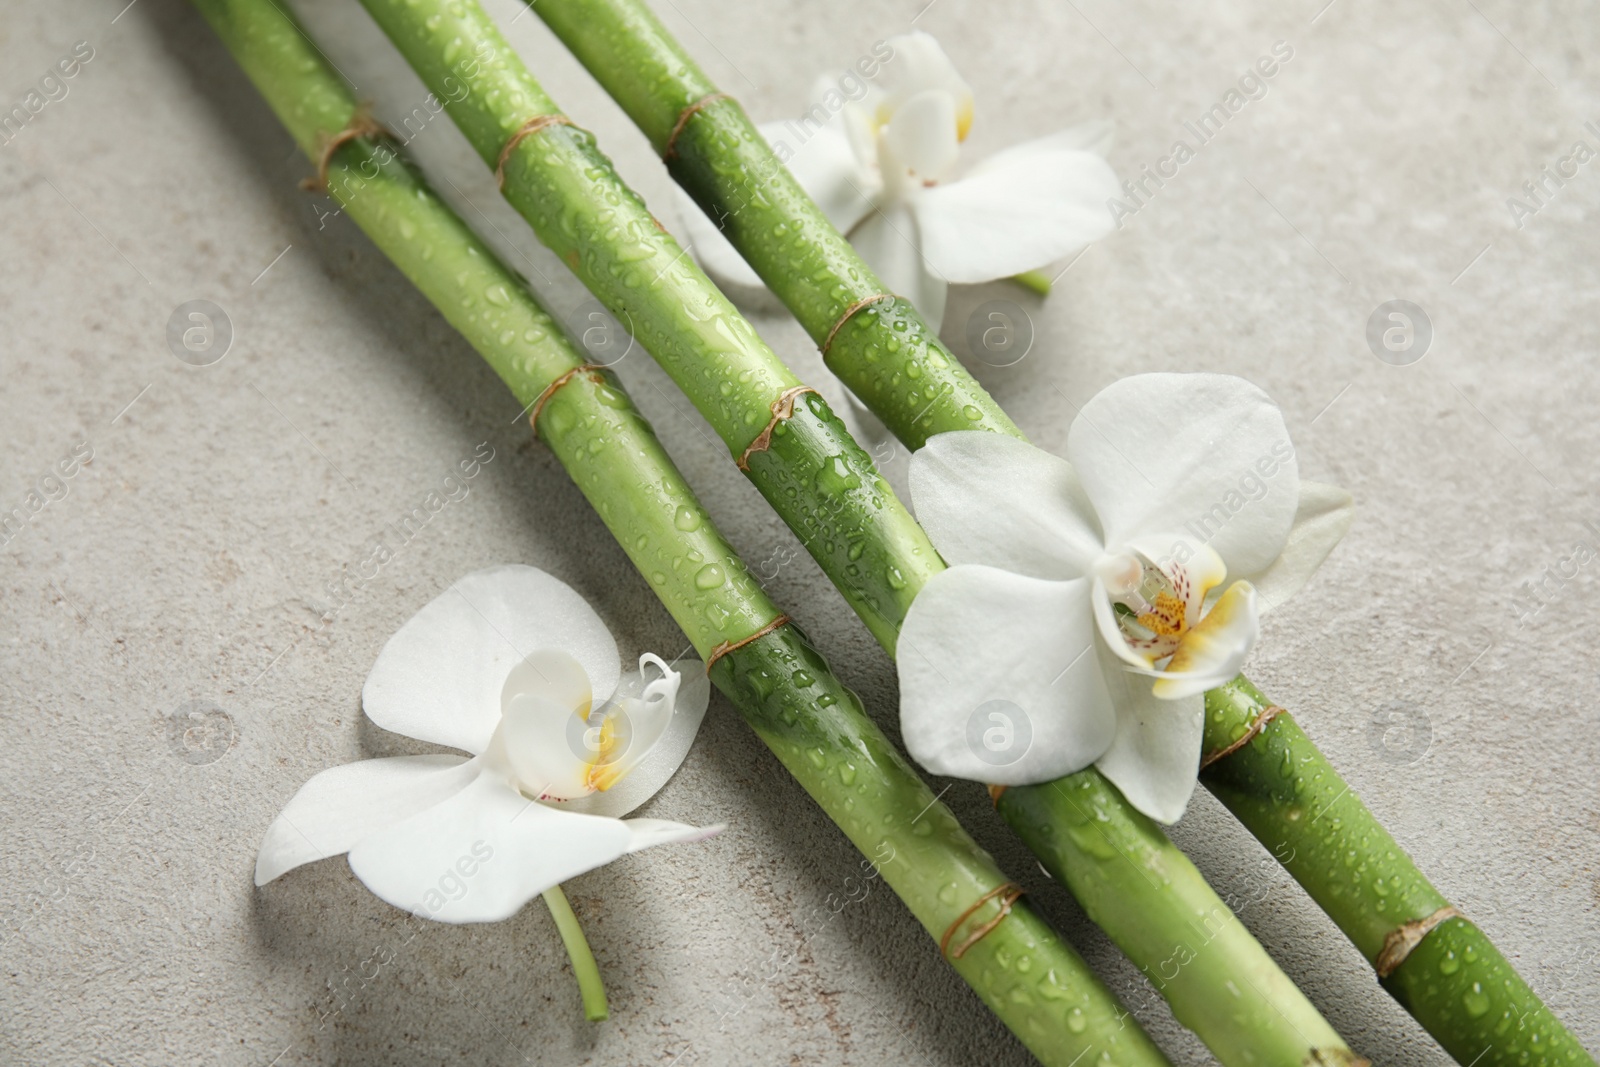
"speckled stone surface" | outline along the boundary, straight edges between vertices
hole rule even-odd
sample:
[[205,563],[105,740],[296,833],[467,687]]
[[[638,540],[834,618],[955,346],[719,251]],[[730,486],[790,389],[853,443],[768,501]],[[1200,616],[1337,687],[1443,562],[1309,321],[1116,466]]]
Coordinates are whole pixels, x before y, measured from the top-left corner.
[[[585,1025],[550,918],[536,906],[493,927],[413,926],[330,859],[256,891],[249,876],[260,833],[301,781],[339,761],[421,749],[362,721],[359,686],[387,635],[460,574],[498,562],[535,563],[590,596],[627,654],[678,651],[683,639],[484,365],[344,219],[319,220],[304,161],[198,17],[177,0],[17,1],[0,26],[0,106],[17,104],[82,40],[93,55],[0,151],[0,510],[20,509],[43,479],[50,498],[0,548],[0,981],[0,1060],[9,1063],[1021,1064],[1029,1062],[889,893],[829,909],[857,857],[719,697],[687,764],[646,813],[731,827],[711,843],[642,853],[570,883],[610,987],[613,1020]],[[1562,164],[1577,140],[1600,149],[1596,5],[1353,0],[1187,4],[812,0],[785,6],[666,0],[662,17],[758,119],[794,114],[814,79],[912,23],[939,35],[978,94],[970,157],[1095,116],[1116,120],[1118,172],[1151,166],[1278,41],[1293,54],[1227,124],[1062,277],[1048,301],[1003,284],[955,291],[943,330],[963,353],[967,318],[986,300],[1011,300],[1031,319],[1035,342],[1020,363],[974,369],[1037,442],[1060,449],[1074,407],[1117,376],[1152,369],[1214,369],[1247,375],[1281,401],[1308,475],[1348,486],[1361,508],[1352,533],[1306,593],[1269,619],[1250,673],[1299,719],[1441,889],[1487,930],[1590,1048],[1600,1048],[1600,896],[1595,563],[1573,548],[1600,545],[1597,323],[1600,162]],[[1327,920],[1213,800],[1202,795],[1173,835],[1221,890],[1251,900],[1242,917],[1354,1046],[1384,1065],[1447,1062]],[[658,370],[636,353],[619,370],[710,510],[752,564],[795,545]],[[1016,844],[976,785],[954,783],[945,798],[1182,1065],[1210,1062],[1134,970]],[[414,129],[413,149],[448,195],[565,314],[586,297],[498,199],[489,176],[443,116]],[[503,0],[492,6],[544,83],[669,220],[668,179],[643,140],[533,17]],[[770,586],[892,730],[896,675],[836,594],[803,556]],[[348,0],[302,8],[334,61],[394,125],[426,95],[357,6]],[[495,453],[479,478],[346,603],[329,591],[369,543],[485,441]],[[196,298],[221,305],[234,331],[226,358],[203,368],[178,362],[164,336],[173,309]],[[1369,315],[1393,298],[1424,308],[1433,337],[1419,362],[1382,363],[1365,339]],[[842,401],[797,325],[768,308],[757,325],[803,375]],[[1521,189],[1547,166],[1577,172],[1538,203]],[[903,486],[905,455],[886,456],[885,469]]]

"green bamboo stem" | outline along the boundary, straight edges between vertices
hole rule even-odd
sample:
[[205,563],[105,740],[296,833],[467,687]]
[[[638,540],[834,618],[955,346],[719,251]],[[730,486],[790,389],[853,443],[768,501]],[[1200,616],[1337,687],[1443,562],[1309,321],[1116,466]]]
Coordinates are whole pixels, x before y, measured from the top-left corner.
[[[614,313],[647,325],[636,333],[737,455],[776,410],[773,391],[792,388],[793,377],[685,255],[582,131],[550,120],[559,111],[476,4],[429,0],[364,0],[365,5],[430,88],[441,97],[480,155],[504,173],[503,191],[540,236]],[[804,398],[816,419],[793,418],[771,424],[772,448],[749,457],[749,472],[890,653],[910,599],[944,564],[819,397]],[[1180,972],[1163,992],[1217,1051],[1230,1051],[1234,1063],[1300,1064],[1316,1053],[1337,1061],[1352,1058],[1345,1044],[1248,935],[1205,944],[1221,971],[1276,973],[1273,982],[1219,987],[1203,982],[1200,968]],[[1154,824],[1138,820],[1120,822],[1119,863],[1079,864],[1064,881],[1106,879],[1101,918],[1125,951],[1142,951],[1154,942],[1139,933],[1152,909],[1185,923],[1183,906],[1125,856],[1158,853],[1215,912],[1228,909]],[[1112,806],[1127,805],[1093,770],[1085,772]],[[723,323],[716,342],[708,331],[685,328],[710,316]],[[1148,968],[1172,955],[1169,946],[1135,962]],[[538,134],[516,139],[532,123]],[[1241,961],[1222,958],[1228,953],[1247,953]],[[871,499],[859,498],[870,483]]]
[[579,988],[586,1019],[591,1022],[605,1021],[609,1016],[608,1004],[601,975],[580,923],[561,887],[557,885],[546,891],[542,895],[567,952]]
[[[917,449],[938,426],[1017,433],[1015,424],[938,339],[937,324],[927,324],[908,301],[893,295],[801,189],[736,102],[719,91],[644,4],[633,0],[541,0],[530,5],[629,115],[666,161],[670,173],[713,219],[721,220],[723,232],[824,351],[826,365],[909,447]],[[880,295],[884,297],[836,329],[846,310]],[[704,101],[698,108],[667,147],[684,109]]]
[[[712,523],[628,397],[603,372],[578,373],[548,396],[536,428],[701,655],[767,632],[716,659],[710,676],[774,753],[865,856],[856,886],[881,876],[935,940],[953,928],[964,937],[1000,912],[994,902],[963,918],[970,904],[1007,880],[886,738],[794,625],[779,625],[780,615]],[[357,224],[488,361],[520,402],[531,407],[558,378],[578,370],[584,360],[525,287],[434,193],[386,139],[359,137],[333,151],[327,169],[329,190]],[[1159,1067],[1167,1062],[1078,956],[1023,902],[951,964],[1010,1029],[1046,1064],[1066,1067],[1077,1062]],[[325,142],[350,124],[357,109],[347,87],[274,0],[195,0],[200,9],[309,158],[320,159]]]
[[[1282,863],[1375,966],[1388,941],[1447,904],[1288,715],[1280,715],[1247,743],[1206,767],[1201,779]],[[878,280],[799,187],[734,101],[723,97],[697,110],[674,139],[670,170],[786,305],[820,345],[852,305],[881,291]],[[1459,1062],[1502,1067],[1537,1061],[1594,1065],[1590,1057],[1476,927],[1459,917],[1437,925],[1382,983]],[[836,333],[825,354],[829,366],[908,447],[916,449],[933,433],[976,428],[1022,435],[905,301],[882,301],[857,312]],[[639,0],[542,0],[533,7],[662,151],[684,109],[718,90]],[[1074,815],[1054,797],[1035,795],[1060,783],[1006,792],[999,807],[1035,851],[1071,866],[1070,842],[1062,834]],[[1268,702],[1243,678],[1207,695],[1205,749],[1219,754],[1244,736]],[[1312,829],[1316,800],[1339,811]],[[1050,830],[1025,812],[1041,808],[1051,811]]]
[[[1022,805],[1026,791],[999,802],[1003,814],[1028,806],[1035,817],[1011,816],[1014,823],[1056,876],[1067,885],[1130,957],[1157,981],[1179,1017],[1194,1028],[1224,1062],[1298,1064],[1315,1048],[1331,1056],[1348,1052],[1342,1040],[1289,981],[1159,828],[1133,811],[1106,780],[1092,769],[1068,780],[1059,791],[1039,795],[1049,804]],[[649,38],[665,38],[659,24],[638,4],[546,2],[535,8],[613,92],[618,80],[652,86],[674,85],[673,95],[692,104],[715,90],[705,81],[676,84],[670,75],[694,69],[684,56],[664,64]],[[841,312],[837,306],[816,314],[820,298],[829,294],[847,307],[880,287],[864,264],[854,264],[849,277],[866,279],[855,290],[841,284],[815,289],[828,274],[828,259],[854,258],[847,243],[812,260],[795,260],[818,251],[816,243],[766,241],[763,247],[784,246],[765,262],[776,285],[798,307],[811,308],[809,327],[824,338]],[[917,380],[922,366],[960,369],[952,357],[939,354],[932,330],[905,331],[906,321],[895,321],[889,338],[861,344],[861,350],[893,353],[904,338],[917,338],[923,361],[902,364],[907,380]],[[688,170],[687,158],[713,156],[692,133],[702,112],[720,112],[727,102],[713,102],[681,131],[672,167]],[[768,233],[813,233],[826,228],[825,220],[791,212],[786,223],[773,214],[746,228],[751,233],[770,222]],[[652,107],[646,131],[668,137],[677,126],[676,110]],[[1089,807],[1115,815],[1087,824],[1069,794],[1094,802]],[[1175,958],[1203,961],[1164,977],[1154,973]],[[1244,991],[1224,1008],[1222,974]],[[966,427],[982,421],[964,406],[959,416]],[[903,394],[923,408],[936,394]],[[766,204],[781,199],[768,182]],[[761,192],[747,187],[751,203],[762,199]],[[816,214],[802,192],[799,207]],[[927,374],[936,387],[948,376]],[[958,382],[951,389],[977,389]],[[1214,936],[1219,922],[1227,935]]]
[[[521,137],[502,164],[503,149],[531,122],[561,115],[476,2],[364,0],[365,6],[449,112],[485,163],[503,172],[503,192],[547,247],[554,251],[686,392],[736,459],[759,440],[785,396],[803,385],[621,180],[588,133],[562,120]],[[794,413],[770,437],[770,447],[751,457],[748,476],[825,571],[855,569],[852,605],[881,642],[893,643],[892,620],[904,616],[914,585],[940,565],[935,549],[819,394],[812,392],[791,399]],[[878,534],[865,538],[847,519],[874,515]]]
[[[1449,906],[1445,897],[1431,884],[1286,711],[1274,716],[1246,747],[1210,765],[1201,775],[1206,785],[1275,856],[1376,967],[1393,938],[1410,923],[1425,922]],[[1380,982],[1460,1063],[1486,1065],[1593,1065],[1594,1061],[1482,932],[1464,916],[1441,922]],[[1243,677],[1206,694],[1206,743],[1219,752],[1246,734],[1271,703]]]

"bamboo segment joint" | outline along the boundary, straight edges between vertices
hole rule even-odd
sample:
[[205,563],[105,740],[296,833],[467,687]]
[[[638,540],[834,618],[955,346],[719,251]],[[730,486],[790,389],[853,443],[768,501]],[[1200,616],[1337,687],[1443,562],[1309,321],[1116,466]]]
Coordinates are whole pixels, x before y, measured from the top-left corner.
[[530,419],[530,425],[535,435],[537,435],[537,423],[544,407],[555,392],[575,377],[585,372],[595,372],[590,379],[596,382],[602,381],[599,373],[603,368],[598,364],[581,364],[570,369],[552,381],[540,394],[534,403]]
[[504,168],[511,154],[523,139],[550,127],[561,125],[571,126],[576,125],[562,113],[540,115],[528,120],[511,135],[502,148],[495,169],[497,188],[504,189]]
[[356,107],[344,129],[333,135],[322,134],[319,138],[322,142],[316,179],[304,179],[300,186],[309,191],[326,190],[328,167],[335,152],[346,143],[364,137],[389,137],[389,131],[372,117],[369,104],[363,103]]
[[727,93],[713,92],[688,105],[680,113],[665,144],[662,155],[663,161],[671,161],[676,153],[676,141],[689,120],[702,109],[721,100],[732,99]]
[[1380,979],[1387,977],[1401,966],[1414,948],[1436,927],[1449,919],[1462,917],[1460,912],[1453,906],[1445,906],[1424,919],[1407,922],[1389,933],[1374,964],[1377,975]]
[[1312,1048],[1306,1062],[1306,1067],[1372,1067],[1371,1061],[1344,1048]]
[[1269,723],[1279,715],[1285,713],[1286,709],[1277,705],[1268,705],[1252,722],[1243,735],[1227,746],[1205,755],[1201,760],[1200,769],[1204,770],[1212,764],[1231,755],[1247,745],[1264,730]]
[[772,435],[779,423],[792,417],[795,402],[799,396],[808,393],[816,393],[816,389],[802,385],[787,388],[771,405],[772,418],[766,426],[744,451],[736,461],[737,466],[745,472],[749,472],[748,457],[757,452],[765,451],[770,447]]
[[870,305],[882,300],[892,300],[896,297],[890,293],[879,293],[861,299],[852,304],[842,313],[829,330],[820,351],[825,360],[828,354],[837,333],[857,312]]
[[713,667],[720,658],[749,644],[773,632],[791,621],[790,615],[780,613],[777,617],[750,635],[736,642],[723,641],[713,648],[707,659],[705,669],[708,677]]
[[[940,942],[941,953],[951,959],[959,959],[974,945],[999,925],[1010,913],[1014,904],[1026,891],[1015,882],[1005,882],[981,896],[957,917],[944,934]],[[978,927],[960,944],[953,950],[949,950],[949,942],[963,923],[986,903],[998,897],[999,912],[992,918]]]

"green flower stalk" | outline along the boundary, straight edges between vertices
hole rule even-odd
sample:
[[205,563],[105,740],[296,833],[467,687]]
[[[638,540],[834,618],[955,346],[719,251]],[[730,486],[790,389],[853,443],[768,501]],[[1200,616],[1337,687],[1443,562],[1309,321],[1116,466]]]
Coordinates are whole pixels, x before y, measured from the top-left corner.
[[[388,141],[361,118],[349,90],[317,49],[274,0],[195,0],[203,13],[306,154],[323,168],[329,190],[356,223],[468,340],[536,416],[536,428],[710,667],[711,678],[778,758],[863,853],[859,883],[882,877],[933,938],[951,942],[950,963],[1012,1031],[1047,1065],[1086,1063],[1157,1067],[1168,1063],[1078,956],[1026,904],[991,895],[1010,883],[893,747],[802,634],[779,613],[714,526],[630,399],[606,374],[591,369],[514,273],[442,202]],[[553,907],[564,938],[576,929]],[[586,1010],[601,1007],[585,987]]]
[[[737,104],[717,89],[639,0],[542,0],[532,6],[665,155],[672,175],[724,230],[725,235],[820,345],[829,366],[909,448],[917,449],[934,433],[977,428],[1022,436],[904,300],[879,300],[844,319],[852,307],[882,291],[876,278],[790,175]],[[1205,747],[1211,757],[1200,779],[1262,842],[1372,962],[1383,984],[1460,1063],[1494,1066],[1595,1063],[1472,922],[1454,912],[1286,712],[1280,713],[1243,677],[1206,695]],[[1070,831],[1084,816],[1061,803],[1061,794],[1074,795],[1076,776],[1058,783],[1006,790],[997,806],[1057,877],[1072,880],[1076,856]],[[1094,916],[1093,892],[1074,886]],[[676,129],[687,107],[715,96],[696,110]]]
[[[621,180],[587,134],[569,124],[476,4],[440,0],[363,0],[369,11],[447,108],[479,154],[501,175],[503,192],[540,237],[635,334],[687,394],[890,653],[911,599],[944,563],[821,398],[809,392],[796,402],[797,381]],[[1082,899],[1097,901],[1095,916],[1140,966],[1153,973],[1185,946],[1205,964],[1179,967],[1162,989],[1179,1014],[1229,1063],[1298,1065],[1317,1055],[1333,1063],[1354,1060],[1346,1045],[1255,942],[1193,867],[1151,821],[1138,817],[1109,783],[1092,770],[1083,773],[1087,803],[1120,816],[1061,836],[1061,855],[1083,859],[1060,867],[1060,876]],[[985,421],[970,404],[949,407],[968,427]],[[990,399],[994,428],[1017,432]],[[950,387],[934,376],[934,407]],[[791,260],[791,273],[820,273]],[[1215,937],[1207,925],[1227,927],[1227,937]],[[955,374],[960,365],[949,358],[942,369]],[[965,391],[975,399],[981,390],[969,380]],[[899,391],[923,405],[921,392]],[[1094,858],[1109,847],[1111,862]]]
[[544,892],[543,897],[568,954],[579,988],[586,1019],[591,1022],[605,1021],[609,1016],[609,1009],[601,977],[592,951],[585,937],[578,919],[559,884]]

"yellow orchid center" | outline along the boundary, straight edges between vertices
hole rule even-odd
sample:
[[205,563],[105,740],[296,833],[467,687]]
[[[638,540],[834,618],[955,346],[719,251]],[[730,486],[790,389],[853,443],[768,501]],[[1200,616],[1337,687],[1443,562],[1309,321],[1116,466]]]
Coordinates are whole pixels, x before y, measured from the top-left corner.
[[591,750],[591,755],[586,761],[585,784],[591,791],[605,791],[612,787],[624,777],[626,770],[619,759],[627,750],[630,737],[626,726],[627,718],[616,709],[611,709],[604,717],[598,727],[590,727],[585,746]]
[[1138,552],[1110,558],[1100,569],[1121,630],[1132,650],[1152,664],[1174,655],[1201,622],[1206,595],[1222,581],[1226,571],[1219,565],[1210,565],[1209,553],[1186,564],[1171,562],[1164,567]]
[[1172,593],[1165,590],[1158,593],[1154,604],[1151,609],[1136,616],[1139,625],[1161,637],[1181,636],[1188,628],[1185,605]]
[[957,114],[957,140],[964,143],[970,132],[974,118],[974,109],[971,97],[959,100]]

